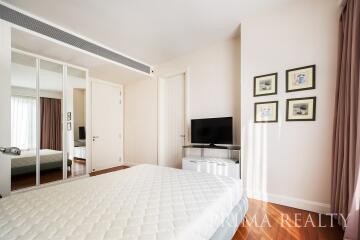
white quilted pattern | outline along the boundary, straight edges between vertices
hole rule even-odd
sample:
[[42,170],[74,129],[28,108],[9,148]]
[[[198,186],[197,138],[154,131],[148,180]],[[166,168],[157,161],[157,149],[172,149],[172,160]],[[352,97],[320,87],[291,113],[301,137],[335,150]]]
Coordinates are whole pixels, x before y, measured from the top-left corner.
[[141,165],[132,168],[94,177],[84,179],[11,196],[0,200],[0,239],[77,239],[150,239],[209,239],[215,232],[241,198],[241,186],[239,180],[200,173],[148,165]]

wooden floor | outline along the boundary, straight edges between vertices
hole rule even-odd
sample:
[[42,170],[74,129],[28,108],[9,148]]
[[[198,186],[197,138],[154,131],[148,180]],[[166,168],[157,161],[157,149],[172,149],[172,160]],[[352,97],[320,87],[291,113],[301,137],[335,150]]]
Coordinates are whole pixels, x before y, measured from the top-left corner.
[[117,166],[119,167],[115,167],[103,170],[95,171],[91,173],[90,172],[90,176],[95,176],[111,172],[121,170],[128,168],[130,167],[126,166]]
[[[332,227],[330,217],[322,215],[319,223],[319,215],[315,213],[270,203],[268,203],[252,199],[249,199],[249,210],[246,216],[246,220],[239,227],[232,240],[316,240],[339,240],[343,238],[343,232],[339,226],[334,222]],[[124,169],[129,167],[122,166],[90,173],[91,177],[110,172]],[[294,226],[296,222],[298,226]],[[313,223],[315,227],[312,226]]]
[[[22,189],[27,187],[31,187],[36,185],[36,177],[35,173],[31,174],[27,174],[16,176],[11,178],[11,189],[12,191]],[[41,184],[48,183],[56,181],[63,179],[63,173],[61,169],[56,170],[40,171],[40,182]],[[72,169],[68,171],[68,178],[73,177],[84,175],[86,172],[86,161],[77,160],[73,162]]]
[[321,215],[319,218],[319,214],[275,204],[249,199],[249,210],[246,217],[246,221],[241,224],[232,240],[256,239],[303,240],[334,240],[343,239],[343,231],[334,220],[333,225],[329,216]]

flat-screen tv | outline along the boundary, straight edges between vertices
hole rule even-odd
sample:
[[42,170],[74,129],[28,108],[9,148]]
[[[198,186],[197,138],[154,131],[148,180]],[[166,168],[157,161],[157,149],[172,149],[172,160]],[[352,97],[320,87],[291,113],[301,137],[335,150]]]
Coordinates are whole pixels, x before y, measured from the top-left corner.
[[81,126],[83,127],[79,127],[79,139],[81,140],[85,140],[86,138],[86,134],[85,127]]
[[219,144],[233,144],[233,121],[232,117],[225,117],[223,118],[217,118],[199,119],[195,119],[191,120],[191,143],[208,144],[212,145]]

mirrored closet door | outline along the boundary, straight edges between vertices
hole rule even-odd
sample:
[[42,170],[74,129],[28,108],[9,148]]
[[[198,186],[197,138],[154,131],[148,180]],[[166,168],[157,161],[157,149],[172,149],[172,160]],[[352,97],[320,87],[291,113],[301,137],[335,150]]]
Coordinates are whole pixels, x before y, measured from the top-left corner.
[[36,157],[37,145],[37,106],[37,61],[35,57],[30,56],[19,53],[12,52],[11,79],[11,146],[20,148],[22,152],[20,156],[11,156],[11,188],[13,191],[28,187],[36,186]]
[[44,60],[40,60],[39,81],[39,118],[40,148],[39,152],[40,162],[40,182],[41,184],[55,181],[63,179],[63,167],[64,163],[63,144],[63,120],[62,115],[64,99],[63,98],[63,65]]
[[87,153],[86,148],[86,72],[72,67],[67,67],[66,96],[66,132],[67,152],[66,154],[70,167],[67,173],[67,178],[81,176],[86,174]]
[[21,148],[21,155],[12,157],[11,166],[11,190],[13,191],[74,177],[86,175],[87,152],[86,139],[86,93],[87,71],[72,67],[66,64],[14,49],[12,53],[11,85],[11,132],[12,146]]

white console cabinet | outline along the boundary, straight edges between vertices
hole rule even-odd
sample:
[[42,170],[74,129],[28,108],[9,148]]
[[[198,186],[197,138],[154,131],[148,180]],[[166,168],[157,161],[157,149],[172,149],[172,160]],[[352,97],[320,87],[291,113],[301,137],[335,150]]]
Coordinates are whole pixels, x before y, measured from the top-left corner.
[[240,164],[232,160],[216,158],[204,158],[188,157],[184,157],[182,160],[182,168],[185,170],[191,170],[199,172],[203,172],[215,175],[232,177],[235,178],[240,178]]
[[84,146],[80,147],[74,147],[74,157],[80,159],[86,159],[86,147]]
[[[241,171],[240,150],[240,146],[219,146],[197,145],[189,145],[183,147],[183,151],[182,168],[185,170],[190,170],[194,171],[207,173],[220,176],[226,176],[241,179]],[[222,157],[215,157],[211,154],[205,154],[205,149],[209,152],[215,150],[224,152]],[[200,150],[200,156],[188,156],[187,150],[196,149]]]

